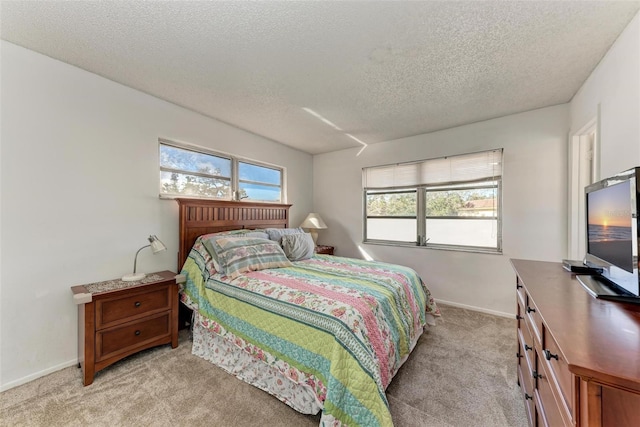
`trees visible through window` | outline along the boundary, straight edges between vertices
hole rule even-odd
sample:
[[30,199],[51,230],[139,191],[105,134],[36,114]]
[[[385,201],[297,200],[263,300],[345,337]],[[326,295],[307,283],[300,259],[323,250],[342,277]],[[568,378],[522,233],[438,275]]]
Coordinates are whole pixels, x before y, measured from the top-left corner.
[[231,200],[241,200],[245,199],[255,201],[279,202],[283,201],[283,169],[229,156],[177,144],[162,140],[159,147],[160,151],[160,194],[167,196],[198,197]]
[[417,234],[417,192],[414,188],[413,190],[408,190],[389,192],[380,192],[372,191],[367,194],[367,235],[369,239],[380,240],[392,240],[406,242],[415,242]]
[[408,163],[367,168],[363,169],[363,180],[365,203],[364,242],[426,246],[436,248],[458,249],[497,252],[501,252],[501,218],[500,214],[502,155],[502,150],[491,151]]
[[[493,180],[474,184],[469,188],[444,187],[438,188],[425,188],[426,213],[425,218],[426,244],[437,245],[465,246],[492,249],[498,249],[498,180]],[[468,186],[472,184],[462,184]]]

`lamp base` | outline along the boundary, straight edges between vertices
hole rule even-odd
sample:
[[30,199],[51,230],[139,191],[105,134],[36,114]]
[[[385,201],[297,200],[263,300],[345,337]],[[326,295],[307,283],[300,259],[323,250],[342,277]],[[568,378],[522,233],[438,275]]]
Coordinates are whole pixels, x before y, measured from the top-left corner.
[[146,273],[136,273],[134,274],[130,274],[124,275],[121,279],[121,280],[126,282],[137,281],[144,279],[145,276],[146,278]]
[[310,229],[309,232],[310,233],[312,238],[315,245],[317,245],[318,232],[316,230],[312,229]]

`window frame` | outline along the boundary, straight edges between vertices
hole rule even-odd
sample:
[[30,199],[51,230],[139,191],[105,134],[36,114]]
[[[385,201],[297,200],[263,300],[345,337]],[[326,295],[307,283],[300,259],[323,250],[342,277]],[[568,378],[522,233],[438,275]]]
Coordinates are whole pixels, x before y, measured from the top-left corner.
[[[286,168],[279,166],[243,157],[208,149],[190,144],[158,138],[158,151],[159,155],[158,162],[160,177],[163,172],[172,172],[192,175],[229,181],[231,197],[227,198],[220,198],[192,195],[162,193],[162,182],[159,178],[159,197],[162,198],[172,199],[184,197],[188,198],[212,200],[239,201],[280,204],[286,204]],[[230,178],[202,173],[164,167],[160,165],[160,152],[163,145],[230,160]],[[243,163],[254,166],[275,170],[280,173],[280,180],[279,185],[257,181],[241,180],[239,176],[239,163]],[[248,197],[240,198],[240,182],[269,186],[280,189],[280,201],[267,201]]]
[[[236,181],[236,191],[240,191],[240,183],[246,183],[278,188],[280,189],[280,201],[267,201],[255,199],[243,198],[239,198],[236,200],[247,200],[256,202],[275,203],[285,203],[284,198],[284,168],[238,157],[233,158],[233,169],[237,171],[235,175]],[[279,184],[274,184],[265,182],[240,179],[240,163],[261,167],[267,169],[275,170],[280,172],[280,180]]]
[[[425,213],[421,218],[425,218],[424,223],[424,227],[425,233],[423,239],[425,239],[427,228],[426,223],[428,219],[468,220],[487,220],[491,219],[496,221],[496,246],[492,247],[468,245],[440,244],[424,242],[423,246],[436,249],[490,253],[502,253],[502,178],[498,177],[480,181],[469,181],[446,185],[428,186],[423,186],[425,197]],[[496,189],[496,215],[491,217],[483,216],[431,216],[426,214],[426,193],[430,191],[435,192],[457,190],[494,189]],[[496,182],[495,184],[478,186],[468,185],[482,183]]]
[[[366,238],[368,229],[367,222],[368,218],[397,219],[413,219],[418,223],[418,218],[420,218],[419,208],[420,204],[418,200],[421,192],[418,187],[409,187],[407,188],[383,189],[378,189],[364,190],[363,204],[364,220],[364,243],[371,243],[392,245],[395,244],[405,246],[415,246],[418,242],[417,240],[413,242],[409,242],[398,240],[370,239],[367,242]],[[403,194],[416,193],[416,216],[369,216],[367,213],[367,198],[370,190],[372,194]],[[419,236],[420,229],[418,224],[417,231]]]
[[[391,246],[410,247],[480,253],[495,254],[502,254],[503,250],[502,243],[502,164],[500,168],[500,175],[481,179],[445,183],[421,184],[404,187],[368,188],[363,184],[363,243]],[[397,240],[368,239],[368,219],[373,218],[380,218],[368,215],[367,208],[367,195],[372,194],[379,194],[403,192],[403,190],[409,191],[416,190],[416,240],[412,242]],[[496,188],[496,215],[491,217],[479,216],[430,216],[426,215],[427,207],[427,195],[429,191],[434,192],[458,190],[491,189]],[[478,220],[496,220],[496,246],[487,247],[483,246],[431,243],[427,241],[427,219]],[[425,161],[400,163],[396,165],[401,166],[430,161]],[[501,164],[503,163],[504,155],[503,149],[498,149],[501,153]],[[370,168],[363,168],[364,173]],[[498,150],[484,150],[488,152]]]

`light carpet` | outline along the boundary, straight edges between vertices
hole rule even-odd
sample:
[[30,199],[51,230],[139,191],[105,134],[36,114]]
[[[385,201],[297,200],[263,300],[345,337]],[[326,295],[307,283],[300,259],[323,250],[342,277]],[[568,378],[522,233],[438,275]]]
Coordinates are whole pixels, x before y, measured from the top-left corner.
[[[191,353],[191,340],[188,331],[181,331],[179,348],[172,349],[167,345],[148,350],[129,357],[96,374],[94,384],[83,388],[80,369],[73,367],[67,368],[0,394],[0,426],[7,426],[308,426],[318,426],[319,417],[300,414],[270,395],[239,380]],[[441,305],[442,317],[435,328],[428,328],[418,342],[414,351],[388,388],[387,394],[395,427],[432,426],[527,426],[521,393],[516,380],[516,325],[514,320],[449,306]]]

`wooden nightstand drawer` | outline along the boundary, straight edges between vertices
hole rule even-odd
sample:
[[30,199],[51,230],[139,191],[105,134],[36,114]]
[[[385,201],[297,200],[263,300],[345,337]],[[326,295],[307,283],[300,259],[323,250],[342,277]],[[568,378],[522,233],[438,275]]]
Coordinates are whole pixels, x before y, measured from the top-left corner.
[[148,318],[129,324],[97,332],[96,337],[96,361],[100,361],[116,355],[120,353],[128,353],[134,350],[138,347],[143,347],[154,340],[169,336],[171,332],[171,318],[170,313],[164,313],[154,317]]
[[175,349],[178,345],[178,285],[176,281],[176,274],[169,270],[150,274],[141,280],[128,282],[117,279],[71,287],[75,302],[78,306],[78,338],[79,364],[83,371],[83,384],[87,386],[93,382],[95,373],[132,354],[145,349],[164,344],[170,344]]
[[163,286],[158,286],[151,291],[144,289],[137,293],[131,294],[117,298],[101,300],[96,301],[97,306],[96,315],[96,329],[99,329],[128,321],[151,314],[156,311],[169,310],[171,307],[171,288],[168,284]]

